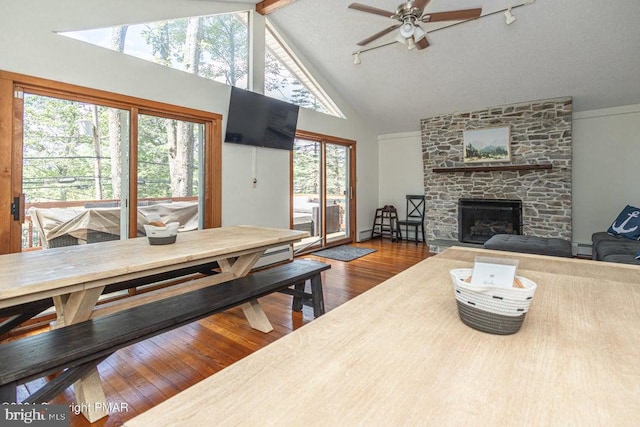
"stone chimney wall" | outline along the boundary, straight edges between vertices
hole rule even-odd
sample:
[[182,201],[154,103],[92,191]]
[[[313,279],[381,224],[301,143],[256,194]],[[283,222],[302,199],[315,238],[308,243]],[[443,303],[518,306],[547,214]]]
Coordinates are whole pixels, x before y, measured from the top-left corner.
[[[571,240],[572,232],[572,98],[557,98],[488,108],[477,111],[448,114],[421,120],[422,147],[426,211],[425,231],[428,242],[435,239],[457,240],[458,198],[521,199],[523,204],[523,234],[542,237],[558,237]],[[511,134],[511,162],[463,163],[463,131],[509,126]],[[434,168],[469,168],[490,166],[539,165],[550,164],[552,169],[432,172]]]

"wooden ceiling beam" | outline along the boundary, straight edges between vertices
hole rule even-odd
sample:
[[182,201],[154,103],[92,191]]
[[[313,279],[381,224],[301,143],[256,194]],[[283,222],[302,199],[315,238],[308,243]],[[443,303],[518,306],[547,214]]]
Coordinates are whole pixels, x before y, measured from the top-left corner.
[[296,0],[265,0],[256,4],[256,12],[262,15],[266,15],[273,12],[278,9],[282,7],[286,6],[294,2]]

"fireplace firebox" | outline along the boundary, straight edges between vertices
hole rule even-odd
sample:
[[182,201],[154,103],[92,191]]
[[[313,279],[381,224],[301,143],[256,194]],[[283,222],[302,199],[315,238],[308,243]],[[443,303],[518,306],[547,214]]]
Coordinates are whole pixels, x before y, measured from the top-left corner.
[[494,235],[499,234],[522,234],[522,200],[496,199],[473,199],[461,198],[458,202],[458,241],[466,243],[475,243],[482,244]]

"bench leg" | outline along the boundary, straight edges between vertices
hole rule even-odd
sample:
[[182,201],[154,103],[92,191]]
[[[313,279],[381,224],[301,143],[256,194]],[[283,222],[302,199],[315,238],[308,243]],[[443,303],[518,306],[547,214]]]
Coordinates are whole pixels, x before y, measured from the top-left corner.
[[17,383],[13,382],[4,385],[0,387],[0,403],[17,403]]
[[302,282],[295,284],[294,287],[297,292],[293,292],[292,305],[292,311],[298,312],[302,311],[303,305],[303,299],[301,295],[303,294],[305,289],[306,281],[302,281]]
[[37,391],[24,400],[24,403],[32,404],[36,404],[49,402],[65,390],[70,385],[94,370],[98,364],[105,360],[109,356],[106,356],[101,358],[76,367],[67,369],[59,375],[47,383]]
[[318,317],[324,314],[325,310],[323,297],[322,282],[321,275],[317,274],[311,278],[311,286],[312,300],[314,313],[314,317]]

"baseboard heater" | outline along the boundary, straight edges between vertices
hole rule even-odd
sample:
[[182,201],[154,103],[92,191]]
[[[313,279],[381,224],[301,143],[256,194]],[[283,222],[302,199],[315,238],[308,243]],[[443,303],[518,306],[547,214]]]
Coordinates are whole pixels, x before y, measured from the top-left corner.
[[573,248],[573,251],[574,255],[585,256],[592,256],[592,245],[588,244],[580,243],[574,243],[572,244]]
[[371,240],[371,237],[372,229],[367,229],[369,230],[363,230],[359,232],[358,237],[359,237],[357,241],[360,242],[366,241],[367,240]]
[[287,245],[285,246],[281,246],[268,249],[265,252],[258,261],[254,267],[255,268],[259,268],[267,266],[273,264],[293,260],[293,251],[291,245]]

